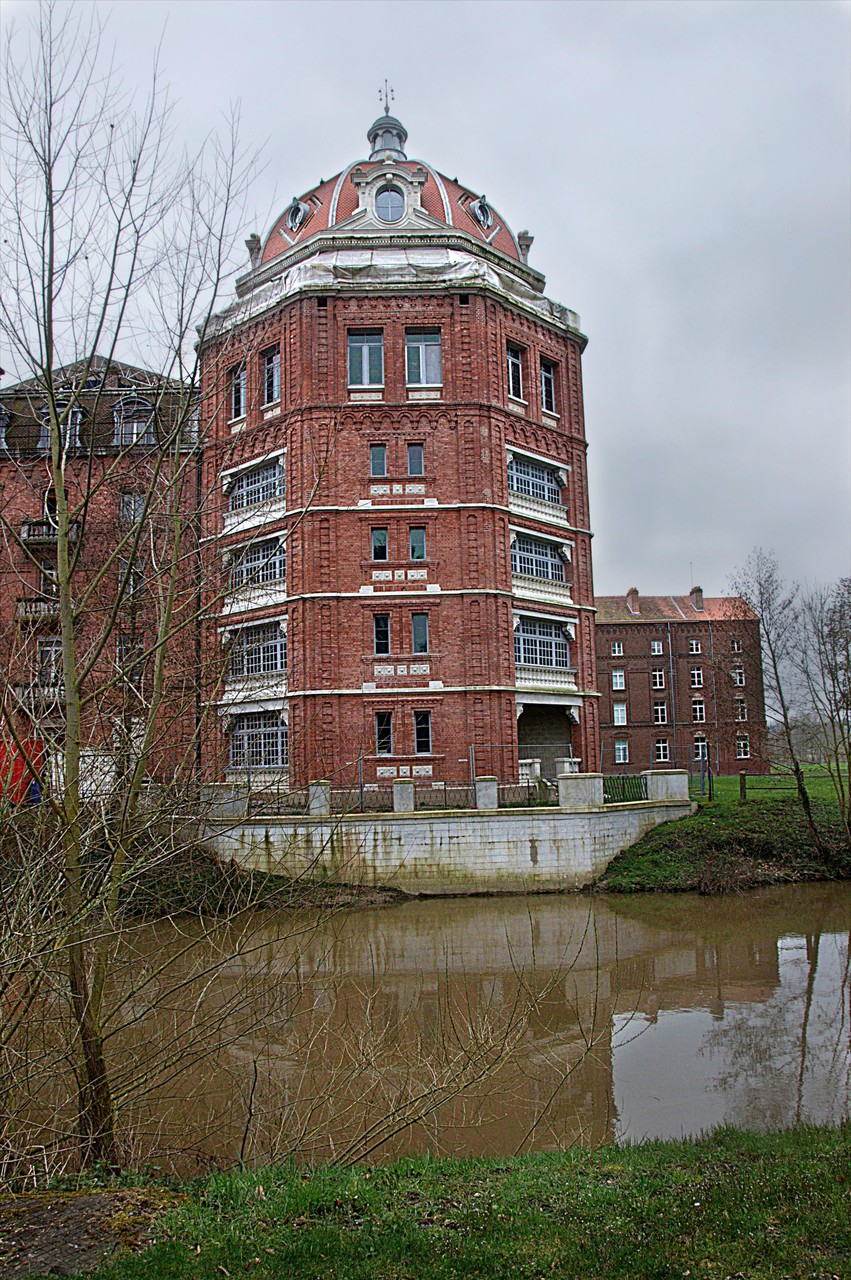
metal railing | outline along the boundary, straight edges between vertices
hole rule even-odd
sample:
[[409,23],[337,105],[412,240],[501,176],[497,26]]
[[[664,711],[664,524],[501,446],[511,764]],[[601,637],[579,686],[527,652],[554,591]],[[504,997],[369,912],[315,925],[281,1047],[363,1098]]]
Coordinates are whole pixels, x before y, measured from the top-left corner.
[[647,778],[640,775],[606,775],[603,781],[604,803],[626,803],[647,800]]

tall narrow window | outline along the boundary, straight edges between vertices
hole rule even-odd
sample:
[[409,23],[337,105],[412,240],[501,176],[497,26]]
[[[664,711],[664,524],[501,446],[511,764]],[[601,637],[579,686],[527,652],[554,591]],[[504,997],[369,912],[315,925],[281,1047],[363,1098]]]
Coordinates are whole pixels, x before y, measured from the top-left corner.
[[734,719],[738,722],[742,722],[747,721],[747,708],[746,701],[740,697],[734,700]]
[[620,739],[615,741],[614,748],[614,762],[617,764],[624,764],[629,763],[629,745],[628,740]]
[[418,443],[409,443],[407,447],[408,473],[409,476],[424,476],[424,448],[422,444]]
[[731,643],[731,648],[733,653],[741,654],[743,651],[743,645],[742,640],[738,638],[734,638]]
[[692,700],[692,718],[694,723],[701,723],[705,722],[706,716],[705,703],[702,698],[696,698]]
[[654,690],[665,689],[665,673],[664,668],[655,668],[651,673],[651,686]]
[[731,673],[732,681],[735,686],[744,687],[746,683],[745,670],[740,667],[736,667]]
[[383,477],[387,475],[387,455],[386,445],[382,444],[374,444],[370,446],[370,475],[373,477]]
[[613,705],[613,724],[619,726],[627,724],[627,704],[622,702],[615,702]]
[[523,359],[522,349],[512,345],[507,346],[507,360],[508,394],[513,398],[523,400],[523,375],[522,371]]
[[543,411],[552,414],[556,414],[555,369],[555,364],[542,358],[541,363],[541,401]]
[[415,753],[420,754],[428,754],[432,752],[431,711],[414,711]]
[[350,332],[348,336],[348,372],[349,386],[355,387],[364,386],[382,386],[384,379],[383,356],[383,334],[379,332]]
[[702,667],[692,667],[690,671],[690,687],[694,689],[702,688],[704,683],[703,676],[703,671]]
[[408,385],[423,385],[440,386],[442,382],[441,337],[439,331],[407,331],[406,336],[406,379]]
[[375,713],[375,727],[376,755],[388,755],[393,753],[392,711],[380,711]]
[[268,405],[278,402],[281,396],[281,360],[280,351],[276,349],[269,349],[261,354],[261,369],[263,381],[264,405]]
[[738,734],[736,742],[736,758],[741,760],[750,758],[750,749],[749,738],[747,734]]
[[625,690],[625,669],[613,669],[611,673],[613,690]]
[[651,640],[651,656],[661,656],[663,652],[663,644],[661,640]]
[[427,613],[413,613],[412,618],[412,654],[427,654],[429,650],[428,617]]
[[668,763],[670,759],[669,740],[666,738],[655,740],[655,763]]
[[422,527],[411,527],[409,531],[410,537],[410,559],[416,561],[424,561],[426,558],[426,530]]
[[689,639],[689,655],[697,655],[701,653],[701,641],[698,639]]
[[390,643],[390,616],[385,614],[375,614],[373,618],[373,638],[375,655],[385,656],[390,654],[391,650]]
[[704,760],[708,760],[708,742],[705,735],[699,734],[694,737],[694,759],[697,761]]
[[663,724],[667,723],[667,704],[663,701],[654,701],[653,706],[653,722],[656,724]]
[[375,561],[386,561],[388,558],[388,532],[387,528],[373,528],[371,531],[371,558]]
[[232,421],[241,418],[246,414],[246,403],[247,376],[245,364],[241,364],[232,368],[229,375],[230,385],[229,389],[230,399],[230,415]]
[[43,597],[54,598],[58,595],[58,571],[56,562],[48,559],[42,559],[40,566],[40,591]]
[[611,656],[623,656],[623,641],[611,641]]
[[56,686],[62,684],[63,678],[62,641],[57,639],[49,639],[38,642],[38,680],[41,685]]

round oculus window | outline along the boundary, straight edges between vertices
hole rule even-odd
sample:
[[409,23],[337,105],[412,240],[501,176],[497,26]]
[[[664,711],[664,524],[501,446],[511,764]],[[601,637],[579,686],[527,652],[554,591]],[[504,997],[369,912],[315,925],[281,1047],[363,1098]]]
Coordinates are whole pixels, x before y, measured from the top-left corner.
[[385,222],[392,223],[400,220],[404,214],[405,206],[404,196],[398,188],[391,186],[384,186],[378,191],[375,201],[375,207],[378,218]]

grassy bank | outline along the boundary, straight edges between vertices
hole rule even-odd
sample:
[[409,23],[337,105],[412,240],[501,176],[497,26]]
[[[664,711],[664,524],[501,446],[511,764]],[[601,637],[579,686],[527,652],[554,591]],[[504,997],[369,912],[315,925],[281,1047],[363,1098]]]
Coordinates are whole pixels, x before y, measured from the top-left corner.
[[813,786],[812,805],[815,819],[829,850],[827,859],[819,855],[793,790],[776,788],[752,789],[745,804],[739,801],[737,778],[721,778],[716,781],[716,799],[702,804],[694,816],[657,828],[612,861],[597,887],[611,892],[672,891],[726,892],[762,885],[851,876],[851,854],[841,828],[838,807],[828,785]]
[[498,1280],[548,1277],[617,1280],[711,1280],[789,1278],[828,1280],[851,1275],[850,1132],[846,1130],[805,1129],[768,1136],[724,1130],[696,1142],[659,1143],[500,1160],[404,1161],[376,1169],[280,1168],[223,1174],[185,1189],[164,1217],[158,1207],[152,1219],[155,1242],[135,1256],[127,1254],[93,1272],[101,1280],[207,1280],[248,1275],[299,1280],[454,1280],[466,1276]]

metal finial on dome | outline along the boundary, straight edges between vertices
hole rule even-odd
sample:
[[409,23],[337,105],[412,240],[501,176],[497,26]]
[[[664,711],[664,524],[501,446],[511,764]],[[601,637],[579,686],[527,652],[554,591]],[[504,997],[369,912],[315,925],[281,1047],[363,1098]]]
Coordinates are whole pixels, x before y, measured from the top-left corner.
[[399,120],[389,113],[389,106],[396,96],[386,80],[383,89],[379,89],[379,98],[383,102],[385,113],[376,120],[368,131],[368,138],[371,149],[369,160],[381,160],[388,159],[403,160],[407,159],[404,148],[407,138],[407,132]]
[[394,100],[395,96],[393,88],[388,85],[388,81],[385,77],[383,90],[379,87],[378,95],[380,100],[384,102],[385,115],[389,115],[389,103]]

